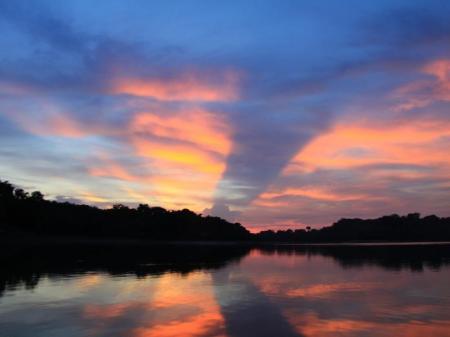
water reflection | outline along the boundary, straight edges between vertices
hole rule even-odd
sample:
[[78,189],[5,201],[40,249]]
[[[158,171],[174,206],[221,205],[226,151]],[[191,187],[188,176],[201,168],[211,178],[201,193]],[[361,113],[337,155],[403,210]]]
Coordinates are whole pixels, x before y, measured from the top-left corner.
[[268,246],[252,249],[248,246],[230,245],[177,245],[152,247],[138,246],[105,245],[101,246],[59,246],[44,250],[30,247],[26,249],[10,248],[2,254],[0,312],[0,331],[2,336],[131,336],[137,337],[202,336],[303,336],[320,337],[337,336],[450,336],[450,245],[404,246]]
[[180,244],[150,245],[131,243],[110,243],[106,244],[71,244],[29,245],[25,246],[7,245],[0,246],[0,297],[4,290],[22,285],[27,289],[33,289],[42,277],[58,278],[90,272],[103,272],[113,276],[134,275],[138,277],[142,277],[170,272],[185,274],[198,270],[216,269],[234,261],[238,261],[250,251],[250,247],[241,245],[192,245]]
[[[415,250],[411,247],[404,247],[408,252],[394,264],[389,263],[386,268],[385,252],[394,247],[381,247],[365,250],[360,247],[341,247],[342,251],[334,246],[331,251],[337,254],[331,255],[329,246],[319,255],[316,246],[313,255],[303,251],[285,251],[269,255],[259,252],[253,253],[253,258],[243,260],[240,266],[245,273],[259,289],[281,308],[283,315],[299,334],[309,336],[450,336],[450,290],[447,285],[450,275],[447,259],[432,259],[436,251],[445,248],[442,253],[449,256],[448,246],[430,247],[417,247],[416,256],[417,264],[423,268],[416,268],[411,253]],[[270,270],[265,266],[269,259],[272,264]],[[366,256],[368,260],[363,260],[360,256]],[[349,255],[353,249],[354,256]]]
[[374,265],[382,267],[385,269],[398,270],[405,268],[415,271],[421,271],[425,268],[439,269],[442,266],[450,265],[450,245],[446,243],[432,243],[400,244],[357,244],[335,245],[268,245],[258,247],[262,252],[267,254],[290,255],[305,255],[309,257],[319,255],[333,258],[344,268],[362,267],[369,265]]

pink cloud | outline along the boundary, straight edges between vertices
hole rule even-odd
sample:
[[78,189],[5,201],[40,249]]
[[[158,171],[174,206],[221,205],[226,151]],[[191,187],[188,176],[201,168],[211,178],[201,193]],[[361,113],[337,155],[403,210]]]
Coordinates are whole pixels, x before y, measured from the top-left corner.
[[393,109],[395,111],[407,111],[412,109],[425,107],[437,101],[450,101],[450,60],[446,59],[442,59],[430,62],[421,68],[422,73],[430,76],[432,78],[412,82],[399,88],[394,92],[393,97],[402,102],[395,105]]
[[188,72],[181,74],[174,78],[165,79],[149,78],[119,78],[113,81],[111,93],[116,94],[125,94],[144,97],[151,97],[163,101],[196,101],[200,102],[225,101],[232,101],[237,99],[238,95],[237,87],[239,80],[239,74],[234,71],[228,71],[216,74],[213,82],[204,76],[193,72]]

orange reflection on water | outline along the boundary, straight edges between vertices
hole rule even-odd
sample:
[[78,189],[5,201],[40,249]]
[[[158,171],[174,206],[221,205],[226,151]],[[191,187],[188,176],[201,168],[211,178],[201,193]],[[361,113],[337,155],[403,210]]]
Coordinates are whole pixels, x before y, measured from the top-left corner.
[[374,287],[380,286],[380,285],[365,283],[348,282],[346,283],[320,284],[299,288],[287,290],[285,294],[288,297],[320,297],[325,298],[331,296],[340,292],[357,292],[366,291]]
[[338,335],[347,336],[358,336],[363,333],[375,328],[375,324],[373,322],[352,320],[348,319],[320,319],[316,314],[312,313],[307,314],[301,317],[293,313],[293,314],[286,313],[290,321],[299,333],[306,337],[329,337]]
[[439,337],[448,337],[450,329],[450,322],[446,321],[433,320],[429,321],[411,321],[406,323],[384,322],[374,320],[370,321],[366,320],[338,319],[321,318],[313,313],[309,313],[300,317],[294,313],[286,313],[290,321],[296,329],[302,336],[309,337],[325,337],[346,336],[350,337],[369,336],[385,336],[408,337],[422,337],[426,336]]
[[83,312],[86,317],[98,319],[109,319],[118,317],[122,315],[127,310],[132,307],[135,303],[117,303],[113,304],[105,305],[87,304],[84,308],[84,312]]
[[213,294],[210,275],[205,273],[192,273],[186,276],[182,276],[175,274],[165,274],[158,281],[157,286],[154,291],[154,296],[148,307],[149,310],[154,310],[159,313],[157,323],[150,326],[144,326],[133,329],[132,336],[137,337],[176,337],[181,335],[189,337],[200,336],[226,336],[224,329],[224,320]]
[[[448,279],[450,272],[447,255],[433,255],[438,251],[445,253],[449,246],[398,246],[394,248],[380,245],[342,246],[278,246],[253,250],[238,263],[228,263],[215,268],[202,269],[201,263],[191,272],[152,272],[141,274],[140,267],[130,274],[87,273],[70,278],[65,265],[60,276],[42,278],[32,291],[21,286],[8,289],[15,295],[2,297],[2,307],[0,311],[0,326],[9,328],[13,335],[29,335],[29,331],[36,331],[39,336],[56,335],[63,330],[75,331],[80,336],[172,337],[177,336],[199,337],[220,336],[329,337],[341,336],[352,337],[420,337],[424,336],[448,337],[450,330]],[[183,262],[175,258],[169,268],[192,270],[192,265],[179,265]],[[75,263],[70,270],[80,271]],[[149,260],[148,267],[156,265]],[[38,305],[43,311],[35,310]]]
[[124,282],[120,282],[115,290],[111,289],[115,293],[110,300],[117,301],[109,304],[92,302],[83,306],[83,317],[95,323],[91,330],[94,335],[104,333],[117,322],[131,321],[134,323],[123,331],[129,337],[170,337],[185,336],[189,337],[206,336],[226,337],[224,319],[221,313],[220,308],[215,299],[210,273],[194,272],[186,275],[171,273],[161,275],[156,278],[138,280],[130,279]]
[[89,274],[77,280],[75,287],[79,288],[80,290],[84,291],[87,289],[98,286],[104,282],[106,278],[103,276],[99,274]]
[[205,313],[198,314],[192,317],[185,317],[185,320],[173,320],[163,324],[159,324],[149,328],[138,328],[134,330],[132,336],[135,337],[177,337],[181,335],[186,337],[205,336],[227,336],[224,333],[220,334],[215,333],[211,334],[211,330],[215,330],[223,324],[221,313],[213,312],[203,312]]
[[438,297],[442,294],[446,282],[430,271],[415,275],[408,272],[389,272],[377,268],[345,269],[329,260],[317,256],[312,258],[306,254],[291,253],[275,254],[264,254],[254,251],[241,264],[241,270],[262,293],[268,296],[273,304],[279,309],[281,314],[300,336],[309,337],[327,337],[344,336],[348,337],[377,336],[417,337],[421,336],[450,337],[450,321],[442,303],[431,297],[433,293]]

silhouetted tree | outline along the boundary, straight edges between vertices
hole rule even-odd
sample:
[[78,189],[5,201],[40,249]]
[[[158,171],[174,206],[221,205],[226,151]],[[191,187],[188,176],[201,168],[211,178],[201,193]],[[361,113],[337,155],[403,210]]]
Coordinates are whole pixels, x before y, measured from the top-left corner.
[[411,213],[405,216],[394,214],[374,219],[341,219],[331,226],[315,229],[308,226],[304,229],[274,231],[270,230],[253,235],[239,223],[231,223],[218,217],[200,215],[187,209],[172,211],[159,207],[151,207],[146,204],[140,204],[136,209],[122,204],[115,204],[111,209],[101,209],[91,206],[46,200],[41,192],[35,191],[30,194],[8,182],[0,180],[0,228],[2,233],[11,232],[23,232],[44,235],[96,237],[121,237],[144,238],[154,240],[243,240],[301,242],[340,242],[385,241],[450,241],[450,218],[441,218],[434,215],[423,217],[418,213]]
[[14,186],[10,183],[7,181],[1,181],[0,179],[0,199],[3,200],[8,199],[12,199],[14,196]]
[[146,213],[150,211],[150,208],[148,204],[139,204],[137,208],[138,213],[139,212]]
[[434,215],[427,216],[422,219],[419,213],[412,213],[405,216],[400,216],[396,214],[385,216],[375,219],[342,219],[338,221],[331,226],[317,230],[307,226],[306,231],[301,229],[293,231],[289,230],[273,232],[274,231],[266,231],[256,234],[256,239],[261,241],[310,242],[372,242],[376,241],[380,242],[407,241],[446,241],[450,240],[450,218],[440,218]]
[[15,198],[20,200],[24,200],[28,198],[28,193],[23,190],[23,189],[18,188],[14,190],[14,194]]
[[16,188],[8,182],[0,180],[0,226],[9,226],[10,230],[22,231],[42,235],[98,237],[122,237],[145,238],[153,240],[245,240],[251,238],[250,234],[242,225],[230,223],[222,219],[214,217],[203,217],[187,209],[176,211],[169,211],[161,207],[151,207],[146,204],[140,204],[136,209],[122,204],[114,204],[112,208],[103,210],[92,206],[45,200],[44,196],[40,191],[35,191],[29,194],[20,188]]
[[37,191],[33,191],[35,192],[32,192],[30,198],[35,201],[42,201],[44,200],[44,196],[41,192]]

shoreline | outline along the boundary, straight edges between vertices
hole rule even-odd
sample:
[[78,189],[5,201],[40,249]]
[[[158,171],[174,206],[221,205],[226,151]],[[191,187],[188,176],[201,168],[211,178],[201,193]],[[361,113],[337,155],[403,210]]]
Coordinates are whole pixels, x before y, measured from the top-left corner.
[[4,245],[13,244],[62,245],[69,244],[92,245],[97,245],[140,246],[167,246],[174,245],[178,246],[182,245],[221,246],[227,246],[244,245],[256,248],[259,246],[413,246],[436,245],[450,245],[450,241],[366,241],[350,242],[346,241],[338,242],[300,242],[278,241],[233,241],[219,240],[215,241],[187,240],[154,240],[134,238],[97,238],[53,236],[33,236],[29,235],[23,236],[15,236],[10,236],[0,237],[0,246]]

